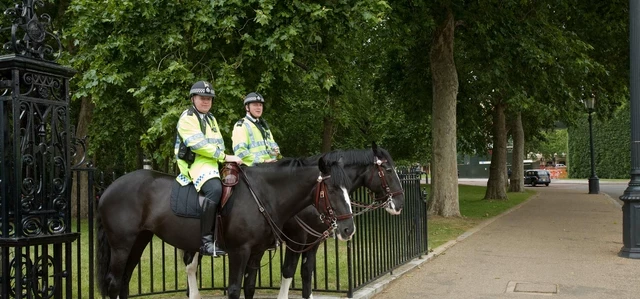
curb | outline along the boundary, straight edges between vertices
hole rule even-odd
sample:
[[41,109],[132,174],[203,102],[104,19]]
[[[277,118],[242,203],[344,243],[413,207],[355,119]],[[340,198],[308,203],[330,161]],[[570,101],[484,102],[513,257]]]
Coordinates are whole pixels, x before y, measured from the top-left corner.
[[[437,247],[424,257],[417,258],[413,260],[393,271],[388,275],[380,278],[374,281],[367,286],[355,292],[352,298],[355,299],[370,299],[377,294],[383,291],[388,284],[401,277],[406,273],[416,268],[420,269],[423,263],[427,262],[442,254],[447,250],[492,223],[498,219],[518,209],[533,199],[538,198],[540,193],[536,193],[527,200],[492,218],[484,221],[459,236],[455,239],[449,241],[444,244]],[[326,297],[322,296],[322,298],[338,298],[336,297]]]
[[622,205],[616,199],[612,198],[609,194],[601,192],[600,194],[601,194],[605,195],[608,200],[614,205],[619,208],[622,208]]

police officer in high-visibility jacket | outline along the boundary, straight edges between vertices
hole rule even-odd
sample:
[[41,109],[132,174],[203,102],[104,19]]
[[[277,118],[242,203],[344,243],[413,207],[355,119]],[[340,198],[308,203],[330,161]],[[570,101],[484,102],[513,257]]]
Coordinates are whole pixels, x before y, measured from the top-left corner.
[[256,163],[272,162],[282,157],[278,145],[275,141],[267,123],[261,118],[264,108],[264,98],[259,93],[253,92],[247,95],[244,99],[244,105],[246,113],[245,117],[235,123],[232,137],[234,154],[243,160],[246,165],[250,166]]
[[222,190],[218,166],[222,162],[234,162],[242,164],[242,160],[235,155],[226,155],[224,142],[216,120],[210,112],[215,94],[211,84],[205,81],[198,81],[190,88],[190,99],[193,105],[183,112],[178,121],[177,127],[178,135],[176,141],[175,152],[178,166],[181,171],[176,180],[183,186],[193,182],[196,190],[204,194],[205,199],[202,205],[201,224],[202,247],[200,249],[200,254],[213,256],[224,254],[223,250],[218,249],[215,243],[212,232],[214,228],[218,205],[220,201]]

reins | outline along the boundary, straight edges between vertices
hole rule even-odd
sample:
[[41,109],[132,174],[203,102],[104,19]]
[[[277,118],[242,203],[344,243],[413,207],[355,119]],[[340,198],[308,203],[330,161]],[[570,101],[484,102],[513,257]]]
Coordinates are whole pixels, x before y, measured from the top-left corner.
[[[328,238],[333,230],[337,227],[337,220],[343,220],[354,216],[351,214],[336,216],[326,194],[326,184],[324,181],[331,177],[330,175],[326,176],[319,175],[316,185],[315,199],[316,207],[319,210],[318,204],[323,198],[325,203],[325,209],[330,216],[327,216],[321,212],[321,219],[330,226],[324,232],[320,233],[314,230],[309,226],[305,224],[301,226],[306,232],[318,238],[313,243],[298,243],[286,235],[277,225],[265,208],[264,204],[256,194],[252,187],[246,174],[242,168],[239,168],[241,174],[247,185],[247,186],[259,209],[267,221],[277,239],[282,243],[282,242],[304,246],[303,250],[298,251],[288,247],[291,251],[298,253],[302,253],[311,249],[316,245],[322,242]],[[299,224],[303,222],[296,216],[294,217]]]
[[[327,187],[325,182],[331,175],[324,176],[320,173],[316,185],[314,205],[320,214],[320,220],[329,227],[323,232],[319,232],[314,229],[303,221],[296,215],[294,219],[302,229],[310,235],[317,238],[313,243],[299,243],[289,237],[279,228],[266,210],[264,204],[258,197],[254,191],[243,169],[239,168],[240,172],[260,211],[267,221],[277,239],[281,242],[298,245],[304,248],[300,250],[296,250],[289,246],[288,249],[296,253],[302,253],[311,249],[316,245],[329,238],[337,226],[337,221],[348,219],[379,208],[387,206],[393,199],[394,196],[404,194],[404,190],[392,191],[386,179],[382,164],[387,162],[387,159],[382,160],[374,156],[374,164],[376,168],[370,178],[368,184],[370,187],[377,169],[377,175],[381,181],[381,185],[385,193],[382,197],[377,197],[373,191],[368,190],[368,194],[374,201],[370,204],[364,204],[356,201],[352,201],[352,206],[364,209],[357,213],[341,215],[336,216],[328,198]],[[321,211],[320,204],[324,204],[324,213],[319,211]]]

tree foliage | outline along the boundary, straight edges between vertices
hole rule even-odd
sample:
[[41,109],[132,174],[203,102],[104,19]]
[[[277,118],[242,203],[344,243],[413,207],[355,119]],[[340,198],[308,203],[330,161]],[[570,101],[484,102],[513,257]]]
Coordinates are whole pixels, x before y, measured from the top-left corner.
[[[285,154],[310,154],[317,143],[317,122],[301,124],[299,115],[315,116],[330,114],[339,122],[351,124],[349,117],[342,114],[353,95],[342,96],[342,91],[355,84],[356,77],[347,75],[359,63],[356,57],[363,42],[357,34],[379,23],[388,7],[384,1],[325,1],[312,3],[305,1],[186,1],[144,0],[140,1],[112,0],[94,1],[78,0],[71,4],[70,11],[74,21],[66,36],[78,49],[70,61],[80,72],[74,98],[91,97],[96,105],[91,132],[93,154],[110,161],[130,160],[133,156],[124,154],[138,148],[151,155],[158,164],[171,160],[177,117],[188,105],[188,87],[197,80],[211,80],[217,93],[213,111],[225,136],[229,136],[232,124],[244,114],[241,103],[243,96],[250,91],[259,91],[267,98],[268,116],[277,139],[294,146],[290,150],[283,148]],[[329,109],[323,101],[329,91],[337,95],[338,105]],[[290,140],[300,136],[306,131],[308,138],[297,143]],[[117,141],[112,137],[114,128],[120,129]],[[302,109],[299,114],[289,113],[293,107]],[[285,125],[292,130],[278,129]]]
[[530,140],[527,147],[527,152],[532,153],[541,154],[546,161],[550,161],[554,159],[554,157],[566,155],[568,152],[568,129],[556,129],[558,130],[542,131],[539,139]]
[[627,96],[627,35],[628,11],[626,2],[589,0],[535,1],[531,0],[485,1],[385,1],[375,0],[339,1],[211,0],[207,1],[127,0],[56,0],[51,2],[68,8],[64,22],[58,25],[73,53],[65,58],[79,73],[73,81],[73,100],[88,99],[95,105],[90,131],[91,149],[99,167],[127,170],[138,167],[143,154],[151,156],[157,165],[171,165],[177,117],[189,104],[187,90],[197,80],[211,80],[217,93],[213,110],[225,136],[230,136],[231,126],[245,114],[240,101],[250,91],[262,92],[267,101],[265,116],[286,156],[304,156],[318,153],[328,137],[334,148],[362,148],[374,140],[390,151],[399,163],[429,162],[434,138],[431,130],[434,76],[447,75],[431,71],[432,63],[429,59],[435,28],[446,18],[443,12],[451,11],[456,22],[454,57],[459,84],[457,102],[457,149],[464,153],[485,152],[493,145],[493,109],[505,104],[506,123],[512,123],[511,116],[521,114],[525,140],[530,143],[547,137],[542,133],[551,129],[558,120],[572,126],[584,117],[583,98],[596,95],[598,116],[605,120]]

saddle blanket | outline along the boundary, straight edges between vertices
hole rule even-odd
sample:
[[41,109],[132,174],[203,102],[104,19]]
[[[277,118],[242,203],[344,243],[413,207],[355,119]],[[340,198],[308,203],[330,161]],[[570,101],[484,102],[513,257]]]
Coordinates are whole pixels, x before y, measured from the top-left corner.
[[173,212],[178,216],[190,218],[200,218],[204,197],[200,196],[192,183],[185,186],[179,185],[181,184],[174,180],[171,192],[170,201],[170,205]]

